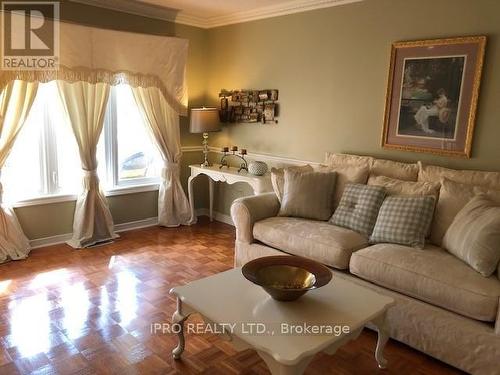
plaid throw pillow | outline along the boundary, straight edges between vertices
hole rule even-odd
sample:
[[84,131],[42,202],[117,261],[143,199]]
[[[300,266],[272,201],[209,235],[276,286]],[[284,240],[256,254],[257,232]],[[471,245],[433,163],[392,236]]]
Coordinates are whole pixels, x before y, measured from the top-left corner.
[[379,186],[370,186],[359,184],[348,184],[345,189],[339,204],[336,210],[330,219],[330,223],[339,226],[351,229],[367,236],[371,234],[377,218],[378,212],[384,200],[386,194],[384,188]]
[[370,241],[372,243],[393,243],[412,246],[418,248],[423,248],[425,244],[425,238],[429,231],[433,216],[435,203],[435,196],[392,196],[385,199],[380,210]]

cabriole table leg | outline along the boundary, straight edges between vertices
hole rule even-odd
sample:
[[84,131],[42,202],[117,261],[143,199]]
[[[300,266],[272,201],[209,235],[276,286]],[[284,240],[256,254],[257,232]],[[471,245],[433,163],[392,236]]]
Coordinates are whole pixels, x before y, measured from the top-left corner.
[[177,309],[174,313],[172,317],[172,324],[177,325],[176,330],[178,338],[178,345],[173,349],[172,354],[174,359],[180,359],[185,347],[184,327],[184,323],[188,316],[183,316],[181,312],[182,303],[180,299],[177,299]]
[[383,353],[386,344],[389,339],[389,335],[386,327],[385,320],[385,312],[371,322],[376,326],[378,333],[378,337],[377,344],[375,352],[375,357],[377,361],[379,368],[383,369],[387,368],[387,360],[384,358]]

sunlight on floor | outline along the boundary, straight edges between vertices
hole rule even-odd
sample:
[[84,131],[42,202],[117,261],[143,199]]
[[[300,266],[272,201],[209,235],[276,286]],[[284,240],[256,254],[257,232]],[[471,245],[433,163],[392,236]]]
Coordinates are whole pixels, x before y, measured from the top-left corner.
[[0,282],[0,295],[2,295],[9,291],[9,286],[11,285],[12,281],[13,280],[5,280]]
[[34,277],[33,281],[30,284],[30,288],[34,289],[46,287],[52,285],[57,285],[63,281],[67,281],[70,275],[66,268],[59,269],[47,272],[41,273]]

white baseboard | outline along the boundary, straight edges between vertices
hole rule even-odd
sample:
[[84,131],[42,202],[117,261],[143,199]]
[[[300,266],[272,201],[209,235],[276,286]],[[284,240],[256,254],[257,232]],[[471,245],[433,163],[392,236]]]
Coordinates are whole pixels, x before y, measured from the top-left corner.
[[[214,220],[225,223],[229,225],[234,226],[234,224],[230,216],[216,211],[215,212],[214,210],[213,215]],[[206,208],[196,209],[196,216],[209,216],[209,209]]]
[[[71,239],[72,235],[71,233],[68,233],[47,237],[30,240],[30,244],[32,249],[55,245],[64,243]],[[122,232],[154,226],[158,225],[158,218],[156,217],[149,218],[131,222],[116,224],[115,229],[116,232]],[[216,211],[214,211],[214,220],[222,222],[234,226],[234,224],[230,216]],[[209,210],[204,208],[196,210],[196,216],[209,216]]]
[[131,230],[144,228],[158,225],[158,218],[156,217],[150,217],[152,218],[148,218],[136,221],[125,223],[115,224],[115,231],[118,232],[122,232]]
[[63,234],[47,237],[30,240],[30,244],[32,249],[59,244],[64,243],[69,240],[71,239],[72,235],[71,233],[65,233],[67,234]]
[[[30,240],[30,244],[32,249],[64,243],[72,238],[72,233],[63,234],[47,237]],[[121,232],[154,226],[158,224],[158,217],[152,217],[146,219],[125,223],[115,224],[115,232]]]

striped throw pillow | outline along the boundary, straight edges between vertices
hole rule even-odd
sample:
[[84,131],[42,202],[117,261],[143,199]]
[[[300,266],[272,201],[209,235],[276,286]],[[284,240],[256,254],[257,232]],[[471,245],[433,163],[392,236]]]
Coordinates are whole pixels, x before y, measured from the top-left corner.
[[390,196],[384,200],[379,212],[373,232],[370,238],[370,243],[393,243],[411,246],[418,248],[423,248],[425,244],[425,239],[429,231],[433,216],[435,203],[435,196]]

